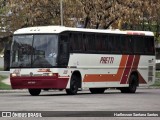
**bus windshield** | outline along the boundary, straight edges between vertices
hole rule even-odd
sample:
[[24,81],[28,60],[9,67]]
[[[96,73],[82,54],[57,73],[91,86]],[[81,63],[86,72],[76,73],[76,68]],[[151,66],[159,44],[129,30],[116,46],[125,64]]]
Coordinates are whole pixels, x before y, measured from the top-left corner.
[[42,68],[53,67],[57,66],[56,60],[57,62],[58,44],[58,36],[56,35],[17,35],[13,37],[13,41],[11,49],[11,67],[20,68],[32,68],[30,67],[37,68]]

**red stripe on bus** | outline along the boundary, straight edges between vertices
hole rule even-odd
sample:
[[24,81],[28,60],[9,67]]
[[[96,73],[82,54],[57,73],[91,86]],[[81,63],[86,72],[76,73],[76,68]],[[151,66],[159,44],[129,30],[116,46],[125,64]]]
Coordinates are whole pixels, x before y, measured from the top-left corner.
[[130,77],[130,73],[131,74],[134,68],[133,64],[134,66],[134,60],[135,62],[136,55],[134,55],[133,58],[132,64],[130,68],[129,72],[127,76],[127,79],[125,84],[129,84],[128,83]]
[[[133,71],[138,71],[137,68],[138,70],[139,59],[140,61],[140,55],[136,55],[133,65]],[[138,72],[138,77],[139,83],[144,84],[146,84],[147,83],[140,73]]]
[[137,70],[140,58],[140,55],[136,55],[133,63],[133,70]]
[[[140,61],[140,55],[136,55],[133,63],[132,71],[138,71],[137,68],[138,70],[139,59]],[[140,84],[146,84],[147,83],[140,73],[138,72],[138,79]],[[128,85],[129,81],[129,79],[127,82]]]
[[[140,55],[135,55],[132,67],[130,74],[131,73],[134,71],[137,71],[139,63],[140,57]],[[129,82],[129,77],[126,83],[127,85]]]
[[130,31],[126,33],[129,35],[140,35],[145,36],[145,33],[136,32],[132,32]]
[[124,73],[123,74],[120,84],[126,84],[129,74],[130,71],[133,63],[134,57],[134,55],[130,55],[128,58],[127,62]]
[[134,33],[132,32],[127,32],[127,34],[132,35]]
[[117,72],[116,74],[86,74],[84,77],[83,82],[116,82],[117,81],[118,82],[121,78],[125,68],[125,66],[127,62],[128,55],[122,55],[121,61]]

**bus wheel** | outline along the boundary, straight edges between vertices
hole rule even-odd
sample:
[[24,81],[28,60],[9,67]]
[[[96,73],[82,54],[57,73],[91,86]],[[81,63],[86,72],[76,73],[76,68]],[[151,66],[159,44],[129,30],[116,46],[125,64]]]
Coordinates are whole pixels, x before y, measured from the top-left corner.
[[40,94],[41,90],[42,89],[28,89],[28,90],[30,94],[30,95],[34,96],[38,96]]
[[124,87],[122,88],[120,88],[121,93],[128,93],[128,88]]
[[137,88],[138,81],[138,77],[136,75],[132,74],[130,77],[129,82],[129,87],[125,87],[121,88],[120,87],[121,93],[135,93]]
[[105,89],[103,88],[89,88],[90,92],[93,94],[97,94],[104,93]]
[[69,95],[73,95],[77,94],[78,90],[78,79],[74,74],[71,79],[70,86],[70,88],[68,89],[66,89],[66,93]]
[[129,87],[128,90],[129,88],[129,93],[135,93],[137,88],[138,78],[136,75],[132,74],[130,77],[129,82]]

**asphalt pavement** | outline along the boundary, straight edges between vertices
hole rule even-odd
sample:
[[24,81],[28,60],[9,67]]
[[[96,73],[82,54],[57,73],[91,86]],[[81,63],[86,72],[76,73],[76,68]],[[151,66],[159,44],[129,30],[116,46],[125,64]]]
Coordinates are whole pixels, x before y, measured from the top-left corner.
[[[31,96],[26,89],[20,90],[0,90],[0,113],[6,111],[14,113],[14,112],[23,113],[27,112],[32,113],[37,113],[37,112],[42,114],[42,118],[37,118],[39,120],[54,120],[52,119],[59,120],[95,120],[107,120],[105,119],[112,120],[159,120],[160,118],[160,89],[156,89],[138,88],[136,93],[134,94],[126,94],[122,93],[118,90],[111,89],[107,90],[106,90],[104,94],[92,94],[87,90],[81,91],[76,95],[66,95],[65,91],[59,91],[55,90],[43,91],[41,92],[40,96]],[[110,112],[114,112],[112,114],[116,113],[116,111],[129,111],[132,113],[136,112],[141,113],[145,111],[151,113],[153,113],[159,111],[159,117],[103,117],[107,114],[110,114]],[[15,116],[11,119],[12,120],[23,119]],[[11,120],[9,119],[11,118],[1,118],[5,120]],[[29,118],[29,120],[35,120],[36,118]],[[48,117],[43,117],[44,113],[43,115],[44,112],[46,116],[48,115]],[[102,111],[102,115],[101,112],[99,115],[99,111]]]

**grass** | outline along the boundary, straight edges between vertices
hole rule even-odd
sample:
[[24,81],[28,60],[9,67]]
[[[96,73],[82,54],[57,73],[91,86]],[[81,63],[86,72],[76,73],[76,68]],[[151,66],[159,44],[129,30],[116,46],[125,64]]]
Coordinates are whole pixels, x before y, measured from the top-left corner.
[[4,83],[2,81],[8,77],[6,76],[4,76],[0,75],[0,90],[7,90],[11,89],[11,86]]
[[3,71],[3,68],[0,68],[0,71]]
[[160,72],[156,72],[156,78],[160,78]]
[[156,72],[156,78],[159,78],[157,79],[156,79],[154,84],[150,86],[152,86],[159,87],[160,89],[160,72]]
[[153,86],[160,87],[160,79],[158,79],[158,81],[157,79],[153,85],[150,86]]

